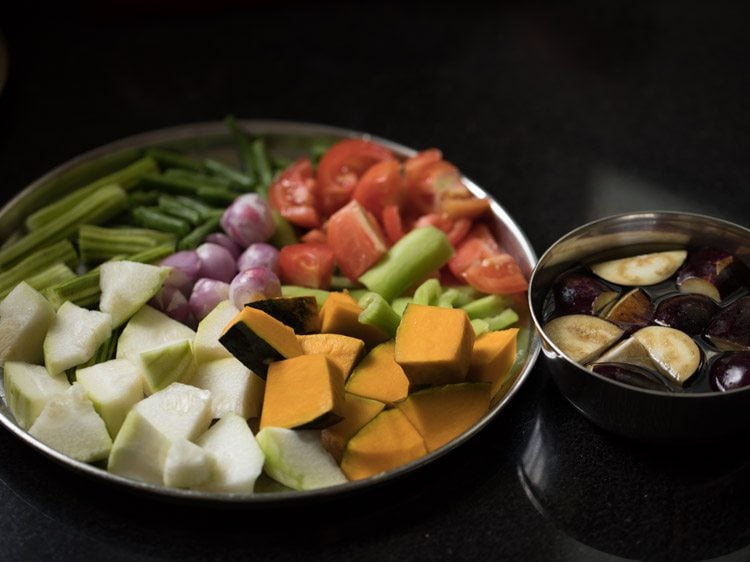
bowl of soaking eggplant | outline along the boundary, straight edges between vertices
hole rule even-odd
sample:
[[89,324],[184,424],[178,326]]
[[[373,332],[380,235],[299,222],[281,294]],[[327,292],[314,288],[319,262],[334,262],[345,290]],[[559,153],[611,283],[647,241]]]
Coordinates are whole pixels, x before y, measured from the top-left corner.
[[541,337],[543,354],[558,388],[573,406],[603,429],[638,440],[654,442],[685,441],[708,441],[742,435],[750,431],[750,229],[710,216],[680,212],[656,211],[616,215],[596,220],[565,234],[542,255],[532,274],[528,296],[533,321]]

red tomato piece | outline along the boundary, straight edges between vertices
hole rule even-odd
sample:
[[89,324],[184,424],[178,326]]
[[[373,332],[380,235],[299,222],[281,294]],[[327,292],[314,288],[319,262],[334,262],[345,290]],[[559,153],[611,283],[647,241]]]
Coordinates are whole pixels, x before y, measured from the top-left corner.
[[405,160],[403,166],[405,179],[408,186],[413,185],[423,169],[427,166],[435,162],[442,160],[442,152],[438,149],[432,148],[420,152],[414,156]]
[[489,199],[483,198],[477,198],[472,196],[468,197],[455,198],[451,197],[442,199],[440,206],[442,212],[454,219],[466,219],[473,220],[479,217],[491,208]]
[[457,247],[456,252],[449,262],[448,266],[453,274],[457,277],[461,278],[463,273],[472,265],[484,259],[502,252],[494,237],[485,224],[480,223],[474,226],[465,238],[463,242]]
[[386,239],[390,245],[394,244],[405,235],[400,212],[398,205],[388,205],[383,209],[382,218],[383,228],[385,232]]
[[386,253],[387,247],[384,236],[375,218],[362,207],[358,202],[353,200],[331,216],[328,222],[327,233],[328,241],[333,251],[336,263],[343,274],[352,281],[356,280]]
[[328,244],[317,242],[306,242],[285,246],[280,250],[278,263],[279,267],[280,277],[283,283],[318,289],[326,289],[330,287],[334,263],[334,253]]
[[445,214],[432,213],[421,217],[415,222],[414,227],[429,226],[433,226],[443,231],[446,235],[449,241],[455,248],[462,242],[469,232],[472,227],[472,222],[467,219],[462,219],[454,220]]
[[314,205],[315,201],[314,194],[316,181],[313,175],[312,165],[309,158],[303,157],[293,163],[281,173],[277,180],[269,186],[269,199],[271,206],[277,210],[283,217],[293,224],[307,228],[314,228],[320,226],[320,217]]
[[372,165],[361,177],[353,190],[353,198],[376,217],[382,216],[384,208],[389,205],[395,205],[400,206],[404,197],[405,186],[400,163],[396,160],[385,160]]
[[440,202],[443,197],[461,197],[472,196],[462,182],[460,173],[456,167],[447,161],[441,160],[424,166],[409,184],[407,195],[408,202],[412,211],[420,215],[434,212],[440,209]]
[[498,253],[471,265],[463,272],[463,277],[469,285],[482,292],[493,294],[507,294],[521,292],[528,289],[528,284],[515,259],[507,253]]
[[327,243],[327,236],[324,230],[319,228],[315,228],[310,230],[306,233],[301,236],[300,239],[303,242],[308,242]]
[[360,177],[373,165],[384,160],[389,160],[395,158],[390,150],[378,144],[361,139],[346,139],[335,144],[326,151],[319,162],[317,171],[318,189],[316,194],[317,208],[323,215],[329,216],[350,201],[353,191]]

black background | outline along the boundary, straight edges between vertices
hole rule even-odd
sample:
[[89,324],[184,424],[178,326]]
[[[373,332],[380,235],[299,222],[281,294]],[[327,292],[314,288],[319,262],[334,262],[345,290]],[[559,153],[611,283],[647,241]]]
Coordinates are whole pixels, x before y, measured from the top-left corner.
[[[77,154],[134,133],[191,122],[219,120],[229,113],[245,119],[279,119],[329,124],[367,132],[417,148],[438,147],[471,178],[495,196],[521,226],[538,254],[571,228],[600,216],[640,209],[669,209],[701,212],[750,225],[750,93],[748,11],[739,3],[590,3],[381,3],[361,7],[353,3],[240,3],[116,2],[104,7],[50,8],[32,3],[0,19],[9,55],[9,73],[0,100],[0,189],[5,200],[39,176]],[[618,557],[661,560],[750,559],[750,457],[747,438],[709,448],[646,446],[604,433],[580,416],[559,394],[541,361],[512,403],[477,438],[410,477],[333,503],[258,510],[204,510],[136,498],[62,469],[0,430],[0,559],[218,559],[435,559],[614,560]]]

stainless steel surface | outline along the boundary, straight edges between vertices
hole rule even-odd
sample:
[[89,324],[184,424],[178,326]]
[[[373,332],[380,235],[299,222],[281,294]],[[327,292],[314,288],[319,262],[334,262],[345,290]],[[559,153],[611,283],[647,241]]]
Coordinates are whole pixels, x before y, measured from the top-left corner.
[[[505,396],[491,407],[490,411],[470,429],[447,445],[408,465],[368,479],[323,489],[301,492],[273,492],[253,494],[221,494],[168,488],[131,480],[109,473],[102,468],[70,459],[32,437],[17,425],[8,409],[0,385],[0,423],[30,446],[67,468],[106,483],[171,501],[195,503],[229,504],[250,506],[314,500],[357,491],[414,471],[455,449],[485,427],[510,401],[529,375],[540,349],[539,339],[527,314],[521,314],[522,336],[519,347],[519,358],[514,368],[515,380]],[[88,152],[56,168],[24,189],[0,211],[0,238],[6,239],[21,228],[24,217],[34,210],[97,177],[119,168],[136,159],[146,147],[155,146],[179,149],[198,156],[210,156],[234,164],[237,160],[235,145],[222,122],[209,122],[164,129],[127,138]],[[355,131],[313,124],[275,121],[242,121],[241,125],[250,134],[264,136],[270,155],[294,157],[316,142],[333,142],[343,138],[364,137],[383,144],[399,155],[410,156],[417,151],[402,145]],[[495,217],[495,231],[506,248],[518,261],[525,274],[530,275],[536,262],[536,255],[524,233],[498,202],[493,201],[491,206]],[[476,196],[487,196],[486,192],[467,178],[463,178],[469,188]]]
[[672,394],[636,388],[609,379],[589,371],[567,358],[541,330],[544,301],[557,275],[581,263],[630,255],[639,251],[656,251],[691,245],[699,246],[716,245],[735,253],[747,261],[750,254],[750,230],[726,221],[698,214],[655,211],[612,216],[586,224],[561,237],[540,258],[530,280],[529,305],[534,323],[541,337],[543,355],[561,392],[578,410],[602,428],[626,436],[646,441],[695,440],[708,440],[750,431],[750,387],[723,393],[717,392]]

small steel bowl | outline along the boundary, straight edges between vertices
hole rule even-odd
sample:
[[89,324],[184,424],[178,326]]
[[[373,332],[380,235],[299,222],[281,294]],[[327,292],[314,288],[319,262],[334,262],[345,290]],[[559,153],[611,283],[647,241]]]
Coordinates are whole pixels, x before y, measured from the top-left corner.
[[716,246],[731,252],[750,264],[750,229],[722,220],[703,215],[677,212],[655,211],[611,216],[588,223],[565,235],[549,247],[539,260],[530,278],[529,306],[534,324],[541,337],[543,356],[557,386],[570,403],[594,423],[606,430],[635,439],[654,442],[678,441],[706,441],[750,431],[750,387],[724,392],[669,393],[639,388],[615,381],[590,371],[565,356],[542,330],[544,304],[556,276],[582,263],[650,252],[697,246]]

